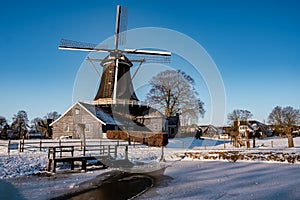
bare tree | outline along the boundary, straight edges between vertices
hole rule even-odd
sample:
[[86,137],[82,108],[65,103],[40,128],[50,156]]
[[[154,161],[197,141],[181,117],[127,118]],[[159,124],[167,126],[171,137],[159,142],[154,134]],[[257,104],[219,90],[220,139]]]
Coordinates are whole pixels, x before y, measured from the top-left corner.
[[55,112],[50,112],[46,114],[43,118],[38,118],[40,117],[34,118],[31,122],[31,127],[32,131],[36,131],[40,132],[43,136],[45,138],[51,138],[52,136],[52,129],[50,126],[50,124],[58,118],[60,117],[60,113],[59,115],[58,112],[54,111]]
[[52,138],[52,127],[50,125],[51,123],[60,117],[60,113],[59,115],[58,112],[54,111],[54,112],[47,113],[44,117],[44,120],[39,121],[38,123],[39,127],[43,130],[43,134],[45,138]]
[[293,107],[289,106],[286,107],[276,106],[269,115],[268,118],[269,123],[273,125],[275,129],[275,131],[279,133],[284,134],[288,137],[288,147],[294,147],[294,144],[292,135],[293,127],[300,124],[300,110],[298,109],[294,109]]
[[52,119],[52,121],[54,121],[60,117],[61,116],[58,112],[55,111],[47,113],[44,117],[46,119]]
[[164,113],[168,117],[176,115],[176,113],[180,114],[184,118],[190,118],[193,122],[198,120],[199,117],[203,117],[205,112],[204,107],[204,103],[199,99],[198,94],[193,86],[194,82],[193,78],[181,71],[170,70],[166,70],[153,77],[150,82],[151,88],[149,92],[146,97],[146,101],[152,104],[157,105],[159,110]]
[[[234,145],[237,146],[239,137],[239,127],[238,121],[246,121],[251,118],[253,116],[251,112],[247,110],[237,109],[236,109],[227,115],[228,123],[229,124],[231,125],[231,132],[230,134],[232,138],[234,141]],[[249,135],[249,131],[248,133],[247,128],[245,133],[247,149],[248,148],[250,148]],[[255,137],[253,137],[254,139],[255,141]]]
[[237,109],[234,110],[230,113],[229,113],[227,117],[228,119],[228,123],[232,125],[234,125],[234,122],[237,122],[238,120],[245,121],[248,119],[252,118],[253,116],[251,112],[247,110]]
[[0,116],[0,128],[1,128],[7,124],[7,121],[5,117]]
[[34,118],[33,120],[31,120],[30,124],[31,122],[31,131],[35,131],[40,132],[42,133],[43,131],[39,125],[40,122],[44,120],[43,119],[39,117]]

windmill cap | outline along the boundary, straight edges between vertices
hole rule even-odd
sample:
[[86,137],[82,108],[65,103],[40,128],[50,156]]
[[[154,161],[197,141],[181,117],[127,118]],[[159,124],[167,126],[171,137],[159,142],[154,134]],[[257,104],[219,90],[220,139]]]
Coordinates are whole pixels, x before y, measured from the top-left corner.
[[121,54],[117,55],[119,54],[111,54],[106,57],[105,57],[101,63],[102,66],[106,66],[112,64],[112,63],[114,64],[116,60],[117,58],[118,60],[119,64],[128,65],[126,66],[131,67],[133,64],[131,62],[125,55]]

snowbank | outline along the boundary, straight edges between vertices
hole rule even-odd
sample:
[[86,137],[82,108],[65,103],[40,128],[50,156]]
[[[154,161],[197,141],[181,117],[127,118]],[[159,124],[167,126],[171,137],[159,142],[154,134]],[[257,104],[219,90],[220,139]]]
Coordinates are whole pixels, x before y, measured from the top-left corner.
[[8,155],[1,155],[0,158],[0,179],[12,178],[20,176],[30,175],[39,173],[46,170],[48,160],[47,159],[47,154],[43,152],[27,152],[25,153],[15,153]]

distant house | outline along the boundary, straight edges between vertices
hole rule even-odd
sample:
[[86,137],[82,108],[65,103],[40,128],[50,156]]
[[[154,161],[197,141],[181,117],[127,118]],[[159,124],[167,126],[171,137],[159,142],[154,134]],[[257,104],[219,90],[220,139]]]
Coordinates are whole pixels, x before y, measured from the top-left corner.
[[106,134],[107,130],[121,130],[125,128],[129,131],[163,132],[165,131],[165,127],[166,119],[161,113],[156,110],[151,108],[145,109],[145,114],[141,116],[137,116],[133,118],[129,115],[120,114],[116,111],[112,111],[112,107],[109,105],[100,105],[81,102],[77,102],[67,110],[67,111],[51,124],[53,131],[53,138],[67,137],[72,138],[80,138],[91,139],[106,138]]
[[211,125],[204,125],[199,127],[202,129],[202,136],[207,137],[219,137],[223,132],[223,128],[221,127],[217,127],[213,125],[209,124]]
[[166,118],[165,127],[166,132],[168,133],[168,137],[171,138],[173,138],[179,133],[180,129],[180,123],[179,114],[176,114],[176,116],[171,116]]
[[272,131],[269,127],[269,126],[263,123],[256,120],[249,120],[245,121],[242,121],[238,122],[238,130],[240,135],[244,137],[247,130],[250,133],[254,133],[258,134],[262,137],[267,137],[272,136],[273,132]]

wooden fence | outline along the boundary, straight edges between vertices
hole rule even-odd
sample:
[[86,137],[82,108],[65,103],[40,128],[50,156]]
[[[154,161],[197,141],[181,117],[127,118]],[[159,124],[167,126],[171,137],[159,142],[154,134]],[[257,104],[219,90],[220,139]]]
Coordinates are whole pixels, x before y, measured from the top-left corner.
[[34,140],[21,140],[19,143],[19,150],[20,152],[24,152],[24,150],[36,150],[43,151],[43,149],[55,146],[74,146],[75,150],[81,150],[90,151],[95,148],[98,148],[103,145],[108,145],[108,144],[120,146],[128,143],[124,141],[114,140],[102,140],[98,139],[100,140],[87,140],[85,143],[81,140],[38,140],[40,141]]
[[[80,153],[84,155],[87,153],[91,153],[102,154],[109,151],[113,153],[115,148],[122,146],[128,145],[128,141],[116,140],[100,139],[86,140],[86,143],[81,140],[29,140],[23,139],[19,141],[9,140],[7,141],[9,142],[1,142],[0,145],[7,149],[8,154],[12,151],[24,152],[27,151],[42,151],[46,152],[49,148],[56,146],[74,146],[74,150],[77,152],[82,152]],[[134,146],[139,144],[133,144]]]

